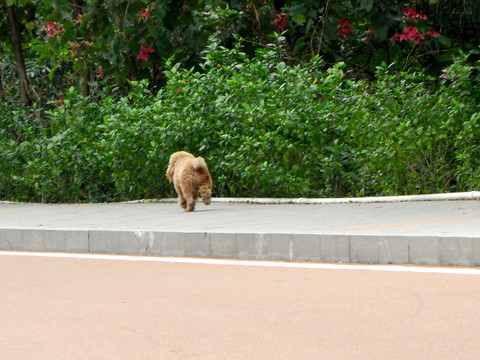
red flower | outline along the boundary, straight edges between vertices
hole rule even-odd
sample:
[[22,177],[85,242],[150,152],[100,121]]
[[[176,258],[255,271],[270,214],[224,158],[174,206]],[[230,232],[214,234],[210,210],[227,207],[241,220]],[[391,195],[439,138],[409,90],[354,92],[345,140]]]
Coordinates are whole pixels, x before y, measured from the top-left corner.
[[338,21],[338,31],[341,36],[345,37],[348,35],[353,33],[350,21],[343,19],[344,20],[340,19]]
[[412,26],[405,28],[403,34],[399,35],[400,40],[411,41],[418,44],[424,44],[424,37],[418,32],[417,28],[416,28]]
[[101,68],[99,68],[97,72],[97,78],[99,81],[102,77],[103,73],[103,69]]
[[148,10],[149,9],[143,9],[139,11],[139,15],[146,18],[150,18],[151,16],[151,15]]
[[374,33],[374,29],[372,28],[367,28],[366,36],[362,41],[363,43],[368,45],[370,43],[370,39],[373,37]]
[[137,59],[142,60],[148,61],[149,55],[149,53],[153,53],[154,51],[154,49],[149,47],[149,45],[144,45],[146,46],[141,46],[140,54],[137,57]]
[[412,26],[404,28],[403,34],[396,34],[389,40],[392,42],[402,41],[406,41],[410,42],[414,44],[425,44],[425,37],[436,37],[440,35],[438,32],[431,30],[426,33],[422,34],[418,32],[418,29]]
[[275,17],[271,24],[275,24],[283,31],[286,26],[286,15],[281,15],[283,14],[278,13]]
[[390,39],[391,42],[395,42],[399,40],[399,34],[396,34],[391,38]]
[[422,21],[428,20],[427,19],[427,17],[422,13],[417,13],[417,21],[418,19]]
[[61,106],[64,105],[63,97],[61,96],[59,96],[57,100],[57,106]]
[[403,14],[405,19],[408,21],[408,20],[415,21],[422,20],[420,21],[424,21],[428,18],[422,13],[416,13],[416,11],[414,9],[410,8],[406,8]]

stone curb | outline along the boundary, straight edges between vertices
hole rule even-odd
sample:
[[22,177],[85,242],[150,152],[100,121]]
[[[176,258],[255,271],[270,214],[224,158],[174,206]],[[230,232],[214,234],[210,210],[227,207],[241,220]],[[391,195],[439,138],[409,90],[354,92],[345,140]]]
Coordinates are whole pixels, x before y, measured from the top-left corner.
[[[262,260],[302,261],[340,263],[397,264],[475,266],[480,266],[480,235],[461,236],[423,235],[380,235],[301,233],[287,233],[239,231],[223,232],[208,231],[204,232],[147,231],[143,229],[121,230],[108,230],[45,228],[2,228],[0,232],[0,250],[52,252],[97,253],[184,257],[199,257]],[[223,203],[280,204],[330,204],[429,201],[480,200],[480,192],[464,192],[460,193],[383,197],[317,199],[214,198],[213,202]],[[169,203],[176,202],[176,198],[128,201],[128,203]]]
[[[480,191],[473,191],[471,192],[450,193],[395,196],[370,197],[348,198],[263,198],[212,198],[212,202],[223,203],[240,203],[263,204],[331,204],[354,203],[373,203],[396,202],[423,201],[443,201],[466,200],[480,200]],[[164,199],[142,199],[124,202],[125,203],[172,203],[177,201],[173,198],[166,198]]]
[[[422,201],[443,201],[466,200],[480,200],[480,191],[473,191],[469,192],[449,193],[431,194],[392,196],[367,197],[349,198],[212,198],[212,202],[221,203],[240,203],[263,204],[331,204],[354,203],[374,203],[397,202]],[[122,202],[120,203],[173,203],[177,201],[175,198],[161,198],[159,199],[141,199]],[[16,204],[19,202],[0,201],[0,204]]]
[[338,263],[401,264],[463,266],[480,266],[480,238],[464,237],[367,235],[324,234],[248,233],[175,232],[145,231],[31,229],[0,229],[0,249],[14,251],[60,252],[85,253],[96,253],[161,256],[174,257],[196,257],[262,260],[302,261]]

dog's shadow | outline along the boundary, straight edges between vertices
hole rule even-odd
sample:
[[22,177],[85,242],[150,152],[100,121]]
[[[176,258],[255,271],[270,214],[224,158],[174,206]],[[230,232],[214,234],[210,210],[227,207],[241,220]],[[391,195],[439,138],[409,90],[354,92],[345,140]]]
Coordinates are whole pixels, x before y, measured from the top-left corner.
[[[205,208],[197,208],[192,212],[190,213],[200,213],[209,212],[228,211],[231,209],[223,208],[209,208],[203,207]],[[187,211],[186,213],[188,213]]]

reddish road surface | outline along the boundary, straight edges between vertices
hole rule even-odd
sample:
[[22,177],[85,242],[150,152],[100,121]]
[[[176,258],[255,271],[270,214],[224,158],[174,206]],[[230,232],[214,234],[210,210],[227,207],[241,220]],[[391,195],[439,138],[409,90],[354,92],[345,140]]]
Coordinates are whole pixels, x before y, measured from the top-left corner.
[[275,268],[210,265],[8,256],[0,256],[0,360],[107,359],[324,359],[480,359],[480,275],[379,272],[375,271]]

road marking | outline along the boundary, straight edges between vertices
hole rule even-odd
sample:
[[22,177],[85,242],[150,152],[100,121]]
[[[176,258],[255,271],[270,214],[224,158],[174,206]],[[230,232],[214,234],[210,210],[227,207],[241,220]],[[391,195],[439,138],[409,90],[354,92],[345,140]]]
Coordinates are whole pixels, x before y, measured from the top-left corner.
[[447,219],[440,220],[422,221],[401,223],[374,225],[355,227],[346,229],[343,231],[352,231],[373,230],[382,229],[403,227],[416,226],[431,225],[453,223],[460,223],[465,222],[480,221],[480,217],[469,217],[471,218]]
[[217,259],[176,257],[137,256],[127,255],[93,254],[61,253],[26,252],[10,251],[0,251],[0,256],[48,257],[55,258],[89,259],[98,260],[123,261],[152,262],[191,264],[218,265],[237,266],[260,267],[283,268],[315,269],[338,270],[363,270],[374,271],[397,272],[427,273],[446,274],[473,275],[480,275],[480,268],[440,267],[414,266],[408,265],[374,265],[352,264],[337,264],[292,262],[251,260]]

